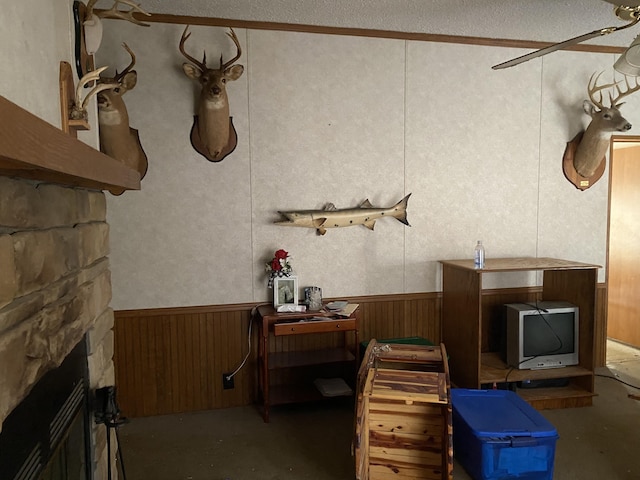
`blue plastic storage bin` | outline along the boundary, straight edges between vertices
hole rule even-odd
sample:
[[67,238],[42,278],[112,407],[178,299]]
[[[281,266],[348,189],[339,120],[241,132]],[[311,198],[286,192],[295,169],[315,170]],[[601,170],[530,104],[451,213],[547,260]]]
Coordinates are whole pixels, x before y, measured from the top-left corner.
[[453,437],[454,455],[459,462],[475,480],[552,480],[555,454],[555,446],[558,435],[556,429],[537,411],[512,391],[500,390],[451,389],[451,396],[453,411]]

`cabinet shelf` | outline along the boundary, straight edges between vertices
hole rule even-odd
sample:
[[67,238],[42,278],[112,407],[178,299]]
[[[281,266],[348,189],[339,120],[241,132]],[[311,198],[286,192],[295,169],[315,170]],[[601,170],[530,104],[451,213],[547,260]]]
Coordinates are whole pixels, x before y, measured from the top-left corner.
[[305,351],[277,352],[269,354],[269,370],[285,368],[344,362],[351,362],[355,361],[355,356],[349,351],[342,348],[336,348],[334,349],[313,350]]
[[311,401],[322,400],[322,394],[312,385],[304,384],[302,385],[278,385],[270,387],[269,396],[269,403],[272,405],[280,405],[292,403],[299,403]]
[[514,382],[526,380],[565,378],[594,375],[592,370],[579,366],[568,366],[560,368],[553,368],[533,370],[529,369],[525,370],[520,370],[509,367],[504,363],[497,352],[489,352],[481,354],[481,361],[480,384],[492,383]]
[[565,387],[536,388],[534,389],[518,389],[518,394],[524,398],[531,401],[536,400],[548,400],[561,398],[584,397],[592,398],[595,394],[572,384]]

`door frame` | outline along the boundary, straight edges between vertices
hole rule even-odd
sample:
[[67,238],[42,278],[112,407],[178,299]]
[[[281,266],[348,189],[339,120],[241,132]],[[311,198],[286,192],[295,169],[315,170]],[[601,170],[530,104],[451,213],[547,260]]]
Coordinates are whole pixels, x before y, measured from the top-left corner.
[[606,362],[606,341],[608,338],[608,330],[609,324],[608,320],[609,314],[609,304],[610,282],[609,272],[610,264],[610,248],[611,226],[611,216],[612,186],[613,180],[612,169],[615,155],[614,152],[616,147],[622,144],[628,143],[634,146],[640,146],[640,136],[634,135],[613,135],[610,141],[608,173],[607,207],[606,262],[605,274],[606,284],[605,300],[606,304],[604,309],[604,337],[603,341],[604,345],[604,359]]

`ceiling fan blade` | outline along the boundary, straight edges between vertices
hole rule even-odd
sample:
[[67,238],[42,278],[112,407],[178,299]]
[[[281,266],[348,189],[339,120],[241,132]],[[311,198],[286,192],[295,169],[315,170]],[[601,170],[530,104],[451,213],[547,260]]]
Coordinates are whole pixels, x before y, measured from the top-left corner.
[[541,49],[494,66],[491,69],[504,69],[547,54],[555,51],[599,36],[603,36],[617,31],[626,29],[635,25],[640,21],[640,7],[625,6],[621,5],[615,9],[616,17],[630,21],[626,25],[615,27],[609,27],[594,31]]
[[611,33],[618,29],[614,28],[607,28],[595,31],[558,43],[524,55],[494,66],[491,68],[495,70],[507,68],[547,54],[559,50],[568,46],[580,43],[587,40]]

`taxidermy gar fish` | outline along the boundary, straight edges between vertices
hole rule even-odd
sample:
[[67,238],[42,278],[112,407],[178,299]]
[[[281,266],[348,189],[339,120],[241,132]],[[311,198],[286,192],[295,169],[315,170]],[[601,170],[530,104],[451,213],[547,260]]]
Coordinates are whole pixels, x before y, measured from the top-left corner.
[[410,226],[407,220],[407,206],[410,193],[395,205],[388,208],[381,208],[373,207],[367,198],[358,208],[338,209],[331,203],[327,204],[323,210],[278,211],[286,220],[274,222],[276,225],[315,228],[320,235],[324,235],[327,228],[345,227],[355,225],[363,225],[373,231],[377,219],[385,217],[392,217],[406,225]]

